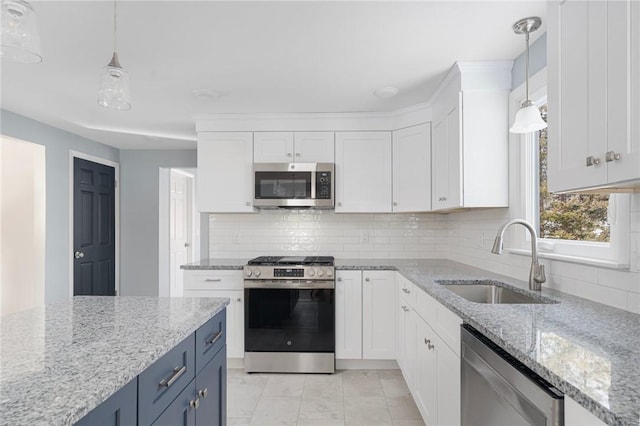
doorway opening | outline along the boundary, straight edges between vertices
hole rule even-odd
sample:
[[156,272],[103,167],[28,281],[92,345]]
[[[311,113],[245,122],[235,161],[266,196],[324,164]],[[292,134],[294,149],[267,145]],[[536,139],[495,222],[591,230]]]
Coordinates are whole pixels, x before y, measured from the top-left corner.
[[200,258],[200,217],[195,204],[196,169],[188,168],[160,168],[160,184],[159,257],[159,296],[183,297],[183,272],[179,267]]

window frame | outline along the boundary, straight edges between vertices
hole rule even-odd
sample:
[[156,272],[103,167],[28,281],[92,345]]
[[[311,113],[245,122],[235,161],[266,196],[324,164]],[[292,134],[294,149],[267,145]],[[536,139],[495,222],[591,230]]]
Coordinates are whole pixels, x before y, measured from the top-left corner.
[[[538,248],[540,257],[621,269],[629,268],[630,198],[628,194],[617,194],[611,193],[608,213],[610,225],[610,243],[584,241],[538,238]],[[515,173],[512,173],[512,187],[513,211],[515,217],[521,217],[533,224],[535,230],[539,231],[539,185],[538,170],[539,152],[536,133],[510,134],[509,140],[511,147],[515,147],[515,156],[510,157],[515,161]],[[546,67],[529,78],[530,98],[537,106],[547,102],[547,71]],[[531,241],[528,232],[521,228],[512,230],[513,247],[507,250],[512,253],[530,255],[531,249]],[[509,111],[510,123],[514,121],[515,115],[526,96],[524,83],[511,91],[509,98]]]

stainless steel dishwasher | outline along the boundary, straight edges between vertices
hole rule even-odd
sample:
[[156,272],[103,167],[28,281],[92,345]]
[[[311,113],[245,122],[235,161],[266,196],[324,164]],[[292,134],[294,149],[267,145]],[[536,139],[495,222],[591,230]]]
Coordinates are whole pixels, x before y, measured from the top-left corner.
[[523,364],[511,356],[468,324],[463,324],[461,331],[461,422],[462,426],[508,426],[529,425],[560,426],[564,425],[564,397],[562,393]]

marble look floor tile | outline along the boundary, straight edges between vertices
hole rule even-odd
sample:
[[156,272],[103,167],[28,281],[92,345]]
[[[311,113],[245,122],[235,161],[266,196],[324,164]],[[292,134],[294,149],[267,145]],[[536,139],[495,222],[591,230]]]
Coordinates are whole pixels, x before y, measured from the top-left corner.
[[345,425],[365,425],[369,426],[388,425],[392,425],[392,421],[390,415],[385,399],[382,397],[347,397],[344,402],[345,420]]
[[390,398],[406,396],[410,396],[410,391],[406,383],[402,377],[397,377],[393,378],[379,379],[386,398]]
[[387,379],[398,378],[402,379],[402,374],[400,369],[388,369],[384,370],[377,370],[378,377],[382,380],[383,379]]
[[391,398],[387,398],[387,404],[392,418],[394,422],[401,420],[421,420],[422,418],[420,413],[411,395]]
[[249,417],[237,418],[231,417],[227,417],[227,426],[249,426],[251,418]]
[[255,410],[259,400],[262,394],[263,386],[235,384],[227,384],[227,417],[232,418],[251,418]]
[[260,399],[251,420],[250,425],[255,426],[275,426],[296,425],[299,413],[301,397],[275,396],[263,396]]
[[394,420],[393,423],[394,426],[425,426],[425,423],[421,420]]
[[305,379],[305,375],[295,375],[280,374],[276,375],[269,377],[263,392],[263,395],[268,396],[291,396],[298,397],[302,396]]
[[301,402],[299,416],[299,421],[323,421],[331,423],[340,422],[344,422],[344,405],[342,399],[330,399],[319,397],[303,397]]
[[384,393],[380,381],[376,375],[366,374],[361,375],[347,375],[343,376],[343,393],[350,398],[353,397],[372,397],[376,396],[380,397],[384,397]]
[[330,399],[339,399],[342,403],[343,395],[343,381],[341,375],[333,375],[329,376],[321,375],[310,375],[305,378],[303,393],[303,398],[309,398],[316,397]]
[[300,420],[297,422],[297,426],[343,426],[345,425],[344,421],[338,421],[316,420]]

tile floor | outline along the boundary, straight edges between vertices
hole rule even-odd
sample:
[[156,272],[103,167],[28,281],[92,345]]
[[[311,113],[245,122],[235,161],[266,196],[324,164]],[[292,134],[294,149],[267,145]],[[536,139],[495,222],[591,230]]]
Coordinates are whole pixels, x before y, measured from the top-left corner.
[[229,369],[227,384],[227,418],[229,426],[242,425],[270,426],[291,425],[303,426],[368,425],[425,426],[399,370],[341,370],[332,375],[296,374],[245,374],[242,369]]

